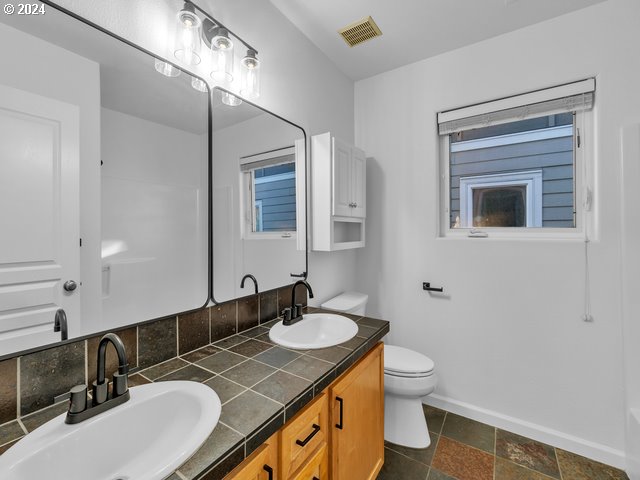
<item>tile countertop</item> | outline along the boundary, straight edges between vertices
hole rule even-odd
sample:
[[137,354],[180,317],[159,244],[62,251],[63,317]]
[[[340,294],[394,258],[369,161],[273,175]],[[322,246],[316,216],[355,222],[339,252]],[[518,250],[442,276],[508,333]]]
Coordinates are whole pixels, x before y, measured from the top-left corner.
[[[176,380],[190,380],[204,383],[214,389],[222,401],[222,411],[218,425],[197,452],[167,480],[221,479],[268,438],[334,380],[374,346],[389,330],[389,322],[365,317],[346,315],[358,323],[358,333],[353,339],[337,346],[316,350],[291,350],[276,345],[268,339],[268,327],[281,320],[277,319],[130,375],[130,386],[153,382]],[[24,418],[23,423],[26,430],[31,431],[57,415],[66,411],[67,403],[63,402]],[[326,311],[307,306],[306,314]]]

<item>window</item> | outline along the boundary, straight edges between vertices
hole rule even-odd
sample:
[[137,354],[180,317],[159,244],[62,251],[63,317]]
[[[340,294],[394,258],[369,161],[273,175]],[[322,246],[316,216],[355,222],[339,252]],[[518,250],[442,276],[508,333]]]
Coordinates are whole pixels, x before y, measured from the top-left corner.
[[574,232],[579,225],[579,199],[586,170],[582,146],[585,118],[593,104],[595,81],[590,80],[437,114],[441,138],[443,178],[442,194],[444,234],[457,230],[478,229],[489,232],[522,231],[526,229],[561,229]]
[[296,231],[297,226],[296,209],[296,164],[294,146],[274,151],[242,158],[241,167],[244,185],[246,233],[277,233],[283,237],[291,237]]

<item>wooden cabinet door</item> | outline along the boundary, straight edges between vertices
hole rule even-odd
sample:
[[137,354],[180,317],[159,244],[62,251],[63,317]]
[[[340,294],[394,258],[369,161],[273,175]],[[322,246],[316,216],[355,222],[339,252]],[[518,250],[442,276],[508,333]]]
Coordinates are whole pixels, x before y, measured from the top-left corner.
[[384,402],[383,379],[383,346],[381,342],[330,387],[331,437],[331,467],[333,480],[375,480],[384,463]]
[[231,472],[223,480],[275,480],[280,478],[280,475],[277,461],[278,457],[278,453],[277,434],[274,435],[256,450]]
[[358,148],[352,147],[351,150],[351,186],[353,206],[351,210],[351,214],[353,217],[364,218],[366,217],[366,156],[364,152]]
[[353,199],[351,197],[351,147],[333,136],[332,141],[333,146],[332,157],[332,214],[336,216],[351,216]]

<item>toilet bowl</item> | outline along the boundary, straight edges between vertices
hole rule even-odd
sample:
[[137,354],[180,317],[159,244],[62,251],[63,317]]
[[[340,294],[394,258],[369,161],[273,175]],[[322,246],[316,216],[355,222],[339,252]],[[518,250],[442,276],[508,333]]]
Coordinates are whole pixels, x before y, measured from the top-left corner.
[[385,344],[384,351],[385,426],[385,441],[412,448],[426,448],[431,444],[428,428],[422,406],[422,397],[433,392],[437,384],[437,377],[434,372],[434,362],[426,356],[412,350],[397,346]]
[[[385,344],[384,351],[385,429],[384,436],[386,441],[411,448],[427,448],[431,443],[425,416],[422,407],[422,397],[432,393],[437,385],[437,377],[434,372],[434,362],[426,356],[406,348]],[[368,295],[356,292],[346,292],[320,305],[323,308],[343,313],[365,316]]]

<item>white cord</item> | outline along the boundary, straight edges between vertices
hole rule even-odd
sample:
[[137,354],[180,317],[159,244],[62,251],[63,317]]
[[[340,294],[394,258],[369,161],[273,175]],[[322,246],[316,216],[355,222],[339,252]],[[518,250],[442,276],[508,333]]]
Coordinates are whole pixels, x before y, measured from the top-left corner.
[[590,241],[585,231],[584,248],[584,262],[585,272],[584,295],[584,314],[582,320],[586,322],[593,322],[593,318],[591,314],[591,306],[590,283],[590,274],[589,257],[588,246]]

